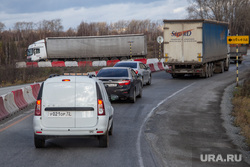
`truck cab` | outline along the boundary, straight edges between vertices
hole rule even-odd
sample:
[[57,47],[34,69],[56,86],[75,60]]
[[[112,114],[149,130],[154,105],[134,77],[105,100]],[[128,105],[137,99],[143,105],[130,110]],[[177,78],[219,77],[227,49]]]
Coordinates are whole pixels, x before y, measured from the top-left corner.
[[33,61],[38,61],[47,59],[47,54],[45,44],[45,40],[40,40],[30,45],[29,46],[27,50],[27,60],[28,62]]

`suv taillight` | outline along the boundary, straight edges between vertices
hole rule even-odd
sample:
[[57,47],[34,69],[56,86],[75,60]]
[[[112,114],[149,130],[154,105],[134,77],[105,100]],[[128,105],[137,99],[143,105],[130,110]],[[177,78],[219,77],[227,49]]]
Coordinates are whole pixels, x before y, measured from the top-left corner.
[[41,100],[37,100],[35,110],[35,116],[41,116]]
[[98,115],[101,116],[105,115],[105,110],[103,100],[98,99],[98,107],[97,105],[98,109]]
[[121,85],[119,86],[128,85],[132,82],[129,80],[123,80],[123,81],[117,84]]

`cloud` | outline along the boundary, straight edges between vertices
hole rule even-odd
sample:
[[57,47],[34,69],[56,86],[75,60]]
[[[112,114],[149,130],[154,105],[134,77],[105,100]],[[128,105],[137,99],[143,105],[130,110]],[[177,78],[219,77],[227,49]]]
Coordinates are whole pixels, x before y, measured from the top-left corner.
[[177,1],[171,0],[166,0],[162,1],[158,1],[147,3],[124,3],[112,4],[85,8],[87,7],[70,8],[62,10],[44,12],[32,13],[10,14],[2,12],[0,14],[0,22],[3,22],[7,28],[12,28],[16,22],[23,21],[28,22],[32,22],[36,23],[43,20],[62,19],[62,23],[66,31],[69,27],[76,28],[82,21],[89,22],[106,22],[110,23],[112,22],[116,22],[120,20],[130,20],[134,19],[141,20],[148,19],[152,20],[175,19],[184,19],[186,14],[185,9],[188,4],[187,4],[186,0]]

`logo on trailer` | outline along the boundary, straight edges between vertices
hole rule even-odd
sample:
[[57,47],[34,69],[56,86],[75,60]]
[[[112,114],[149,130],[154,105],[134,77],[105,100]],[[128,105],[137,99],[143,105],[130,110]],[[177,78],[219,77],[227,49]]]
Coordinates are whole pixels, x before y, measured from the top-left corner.
[[193,29],[189,29],[191,30],[186,30],[181,32],[177,32],[173,31],[171,34],[171,36],[176,36],[177,38],[183,35],[184,36],[191,36],[192,32]]

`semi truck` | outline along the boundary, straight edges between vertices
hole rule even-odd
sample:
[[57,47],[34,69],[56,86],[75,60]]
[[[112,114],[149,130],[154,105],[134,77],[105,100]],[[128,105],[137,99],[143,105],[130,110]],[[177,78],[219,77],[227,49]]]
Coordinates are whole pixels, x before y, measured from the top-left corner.
[[27,50],[27,61],[39,61],[52,60],[50,61],[59,60],[64,61],[77,60],[82,61],[86,60],[119,59],[128,59],[132,57],[146,57],[147,53],[147,43],[146,36],[142,34],[127,34],[125,35],[117,35],[95,36],[89,36],[67,37],[48,37],[44,39],[37,41],[29,46]]
[[174,78],[186,75],[184,74],[196,75],[207,78],[212,76],[215,72],[219,73],[223,73],[224,71],[228,71],[230,63],[230,56],[228,53],[227,39],[228,29],[228,23],[211,20],[200,19],[198,20],[164,20],[164,56],[165,60],[164,64],[170,68],[166,70],[166,72],[172,74],[173,79]]
[[[242,44],[238,45],[238,63],[241,64],[243,60],[243,55],[246,55],[247,53],[248,45],[246,44]],[[236,45],[234,44],[230,44],[230,61],[236,63],[237,61]]]

